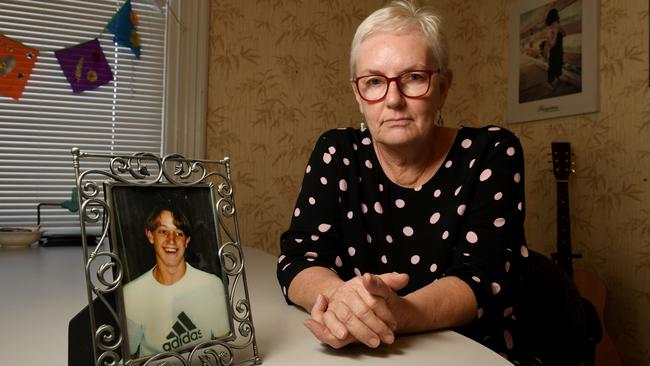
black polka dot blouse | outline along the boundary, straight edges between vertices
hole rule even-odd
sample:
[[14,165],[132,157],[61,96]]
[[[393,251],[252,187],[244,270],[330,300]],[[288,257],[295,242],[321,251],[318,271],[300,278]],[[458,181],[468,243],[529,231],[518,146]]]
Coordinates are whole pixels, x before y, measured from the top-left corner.
[[511,354],[516,342],[513,329],[516,318],[512,298],[521,259],[527,255],[523,224],[524,220],[524,168],[522,148],[516,136],[503,128],[489,126],[482,128],[460,128],[447,156],[436,174],[424,185],[412,188],[404,188],[393,183],[383,172],[375,154],[369,130],[347,129],[330,130],[320,137],[306,167],[302,187],[295,206],[290,227],[281,237],[281,254],[278,260],[277,274],[285,298],[291,280],[303,269],[313,266],[325,267],[335,271],[344,281],[365,273],[401,272],[410,275],[410,282],[398,295],[404,295],[425,286],[442,277],[455,276],[466,282],[472,289],[478,302],[476,321],[458,331],[507,356]]

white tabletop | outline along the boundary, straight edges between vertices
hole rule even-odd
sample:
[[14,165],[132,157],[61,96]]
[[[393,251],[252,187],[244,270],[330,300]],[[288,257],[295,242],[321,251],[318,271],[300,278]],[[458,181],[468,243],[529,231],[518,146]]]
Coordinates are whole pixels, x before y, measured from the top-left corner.
[[[398,337],[395,344],[372,350],[362,346],[351,346],[341,350],[334,350],[320,344],[302,324],[309,315],[294,307],[287,306],[281,294],[275,275],[275,257],[254,248],[245,248],[244,256],[251,299],[251,307],[259,351],[264,365],[390,365],[428,364],[433,365],[511,365],[505,359],[481,345],[452,331],[433,332],[409,336]],[[42,248],[35,247],[27,250],[0,249],[0,365],[67,365],[67,334],[68,320],[87,304],[81,247]]]

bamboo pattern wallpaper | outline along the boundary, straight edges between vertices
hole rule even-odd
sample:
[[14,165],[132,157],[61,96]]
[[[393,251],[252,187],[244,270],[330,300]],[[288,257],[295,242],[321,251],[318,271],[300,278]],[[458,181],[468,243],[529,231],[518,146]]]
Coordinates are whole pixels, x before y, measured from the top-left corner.
[[[644,0],[600,0],[600,91],[601,109],[598,113],[509,125],[506,118],[508,19],[511,0],[472,1],[458,0],[423,1],[438,9],[446,20],[454,82],[444,110],[445,123],[450,126],[496,124],[511,129],[519,136],[526,154],[527,236],[530,247],[547,254],[555,249],[555,186],[549,157],[551,141],[571,141],[577,171],[570,177],[570,198],[573,247],[585,256],[573,265],[597,272],[604,280],[608,290],[606,313],[607,330],[620,352],[625,365],[650,365],[650,300],[650,111],[648,79],[648,2]],[[383,0],[212,0],[211,10],[209,92],[208,101],[207,154],[210,159],[231,156],[243,243],[276,254],[279,250],[279,236],[288,226],[308,156],[318,135],[329,128],[357,126],[361,119],[349,82],[348,49],[354,30],[365,16],[383,4]]]

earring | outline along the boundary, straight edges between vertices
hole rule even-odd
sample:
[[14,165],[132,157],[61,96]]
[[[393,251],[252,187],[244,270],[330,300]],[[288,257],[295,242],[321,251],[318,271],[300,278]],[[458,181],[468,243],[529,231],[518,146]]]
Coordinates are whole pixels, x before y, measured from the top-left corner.
[[438,117],[436,123],[437,125],[442,126],[444,125],[444,122],[442,114],[442,110],[440,109],[438,112]]
[[361,123],[360,121],[360,128],[361,132],[363,132],[367,129],[366,128],[365,120],[362,119]]

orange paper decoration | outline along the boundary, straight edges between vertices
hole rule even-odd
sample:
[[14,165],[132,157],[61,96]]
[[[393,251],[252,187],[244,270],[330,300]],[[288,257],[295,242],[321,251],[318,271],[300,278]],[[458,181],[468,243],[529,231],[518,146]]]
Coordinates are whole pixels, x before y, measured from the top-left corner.
[[18,100],[22,95],[25,87],[28,81],[35,63],[39,54],[38,50],[28,47],[18,42],[12,40],[0,34],[0,94]]

